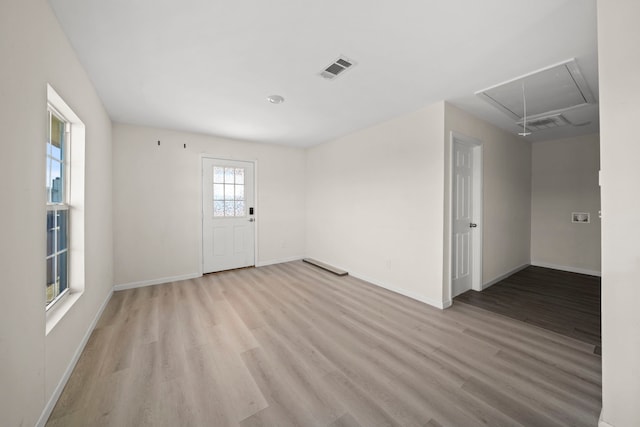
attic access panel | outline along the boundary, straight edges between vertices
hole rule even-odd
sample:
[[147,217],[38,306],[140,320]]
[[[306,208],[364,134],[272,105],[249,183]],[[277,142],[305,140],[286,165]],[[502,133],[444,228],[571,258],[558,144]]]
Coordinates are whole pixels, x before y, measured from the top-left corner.
[[582,106],[594,103],[594,98],[578,68],[574,59],[566,62],[552,66],[475,93],[517,121],[524,118],[523,85],[526,97],[527,111],[527,116],[533,118],[561,112]]

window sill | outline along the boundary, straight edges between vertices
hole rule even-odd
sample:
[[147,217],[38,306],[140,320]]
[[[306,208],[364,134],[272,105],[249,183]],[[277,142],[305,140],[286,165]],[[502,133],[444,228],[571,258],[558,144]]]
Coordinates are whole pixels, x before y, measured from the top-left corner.
[[46,314],[46,331],[45,335],[48,335],[71,308],[80,297],[82,294],[82,292],[71,292],[61,301],[60,301],[48,310]]

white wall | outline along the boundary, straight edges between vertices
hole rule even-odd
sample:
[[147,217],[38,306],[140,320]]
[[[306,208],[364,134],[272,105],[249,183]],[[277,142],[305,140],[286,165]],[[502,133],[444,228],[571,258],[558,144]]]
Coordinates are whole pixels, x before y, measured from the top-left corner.
[[[598,172],[600,168],[599,134],[534,143],[532,147],[532,201],[531,250],[532,264],[571,271],[596,275],[600,274],[601,241],[600,236],[600,220],[598,214],[600,207],[600,189],[598,179]],[[571,223],[571,212],[590,212],[590,223]]]
[[444,151],[444,103],[440,102],[415,112],[309,149],[307,153],[307,255],[345,270],[351,274],[433,305],[441,306],[443,302],[442,285],[442,254]]
[[201,269],[200,241],[201,207],[201,175],[200,154],[205,153],[226,159],[257,160],[258,196],[256,210],[258,230],[258,265],[300,258],[304,256],[305,168],[305,153],[302,149],[237,141],[214,137],[131,125],[115,124],[113,132],[114,148],[114,241],[115,285],[125,285],[141,282],[163,282],[172,278],[197,275]]
[[638,187],[640,180],[640,139],[638,135],[638,124],[640,116],[640,51],[637,46],[640,35],[638,20],[640,16],[640,3],[636,0],[598,1],[598,32],[600,99],[600,126],[602,185],[602,255],[603,409],[602,418],[608,424],[617,427],[640,426],[640,310],[638,306],[640,299],[640,229],[637,225],[640,206]]
[[[531,185],[531,144],[515,135],[510,134],[465,112],[447,102],[445,110],[445,132],[446,143],[450,144],[450,132],[453,131],[481,141],[483,148],[483,223],[479,225],[483,232],[483,284],[491,284],[506,274],[530,263]],[[448,188],[450,176],[449,165],[449,149],[446,153],[446,188]],[[449,210],[449,202],[447,198],[445,214],[445,232],[448,232]],[[448,265],[445,264],[444,278],[449,278]],[[449,253],[448,239],[445,239],[445,254]]]
[[[0,222],[4,225],[0,242],[1,288],[4,296],[0,300],[0,423],[4,426],[35,425],[67,368],[101,305],[110,294],[112,288],[111,153],[111,123],[90,81],[76,57],[47,2],[43,0],[4,0],[0,6],[0,121],[3,165],[0,169],[0,199],[4,205],[0,212]],[[47,83],[51,84],[86,125],[85,230],[85,291],[64,318],[45,337],[45,200],[45,160]]]
[[307,255],[344,269],[357,276],[436,306],[445,306],[449,303],[448,282],[450,275],[446,256],[449,252],[448,231],[449,215],[448,202],[449,156],[450,132],[455,131],[482,141],[483,145],[483,283],[488,283],[530,263],[531,189],[531,144],[468,114],[450,104],[441,102],[416,112],[309,149],[307,156]]

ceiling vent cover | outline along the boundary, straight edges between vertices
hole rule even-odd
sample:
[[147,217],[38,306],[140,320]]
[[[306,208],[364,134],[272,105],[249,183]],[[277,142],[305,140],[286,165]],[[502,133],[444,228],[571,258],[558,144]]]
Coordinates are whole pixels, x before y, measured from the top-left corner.
[[328,80],[334,79],[354,65],[356,64],[351,60],[341,55],[339,58],[319,73],[320,76]]
[[[543,117],[535,118],[528,118],[526,124],[527,130],[535,131],[545,129],[555,128],[572,124],[568,119],[558,112],[557,114],[549,115]],[[517,122],[518,125],[523,125],[523,120]]]

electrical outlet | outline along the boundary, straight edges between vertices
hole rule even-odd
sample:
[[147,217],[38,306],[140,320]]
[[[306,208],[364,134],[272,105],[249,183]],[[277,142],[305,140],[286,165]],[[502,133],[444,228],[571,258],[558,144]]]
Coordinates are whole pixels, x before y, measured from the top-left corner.
[[590,223],[590,213],[586,212],[572,212],[572,222],[575,223]]

